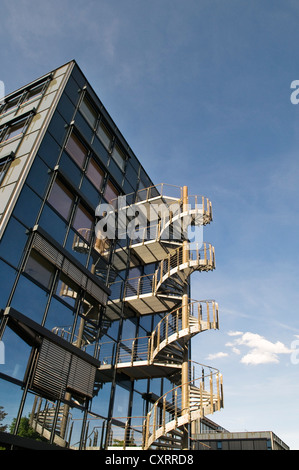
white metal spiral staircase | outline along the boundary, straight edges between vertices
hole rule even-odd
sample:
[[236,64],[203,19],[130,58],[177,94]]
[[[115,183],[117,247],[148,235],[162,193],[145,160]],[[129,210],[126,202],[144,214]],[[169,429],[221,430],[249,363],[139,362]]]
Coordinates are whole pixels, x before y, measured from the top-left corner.
[[[155,263],[155,268],[153,273],[109,284],[111,294],[106,309],[101,337],[109,327],[110,323],[119,318],[118,313],[121,306],[125,305],[124,315],[128,309],[138,315],[165,314],[150,336],[124,339],[115,347],[115,343],[98,342],[96,356],[102,362],[97,372],[96,380],[103,383],[111,381],[115,369],[133,379],[167,377],[173,382],[174,388],[156,400],[148,414],[144,419],[142,449],[148,449],[162,439],[171,443],[173,439],[180,440],[181,430],[187,425],[205,415],[220,409],[223,405],[222,378],[219,371],[209,368],[208,375],[202,366],[199,374],[190,376],[190,363],[184,352],[189,340],[195,335],[204,331],[219,328],[218,311],[218,304],[213,300],[191,301],[187,296],[189,276],[195,271],[206,272],[215,269],[215,255],[213,246],[206,243],[190,243],[187,230],[190,225],[202,226],[212,222],[212,203],[204,197],[187,196],[185,188],[171,187],[170,193],[168,184],[144,189],[137,193],[134,204],[143,214],[144,227],[138,229],[138,234],[123,248],[114,250],[112,256],[112,264],[116,274],[127,266],[125,257],[120,255],[121,252],[129,256],[130,268]],[[80,348],[84,348],[99,338],[95,328],[90,327],[89,317],[93,318],[95,311],[86,304],[83,317]],[[92,238],[90,230],[82,229],[79,236],[74,238],[73,249],[82,252],[89,249]],[[104,257],[108,257],[110,245],[109,240],[102,238],[94,242],[94,249]],[[75,296],[66,285],[63,296]],[[156,224],[151,224],[153,210],[157,219]],[[56,332],[62,334],[63,329],[58,327]],[[124,211],[128,209],[129,205],[121,207]],[[125,230],[125,224],[121,228]]]
[[[147,416],[145,422],[143,444],[143,448],[146,450],[160,438],[169,434],[185,425],[197,420],[207,414],[211,414],[223,407],[223,390],[222,377],[218,370],[193,362],[197,371],[187,383],[179,385],[166,393],[156,401]],[[187,403],[184,404],[183,395],[183,387],[187,385],[188,395]],[[202,370],[197,370],[199,365]]]

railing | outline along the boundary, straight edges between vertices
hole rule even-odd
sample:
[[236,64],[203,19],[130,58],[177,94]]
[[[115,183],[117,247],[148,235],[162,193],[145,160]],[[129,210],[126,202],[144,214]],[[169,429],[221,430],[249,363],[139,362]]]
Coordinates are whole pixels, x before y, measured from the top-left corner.
[[[183,271],[187,268],[186,277],[193,271],[197,270],[208,271],[215,268],[215,253],[214,248],[211,244],[203,243],[202,245],[196,244],[188,245],[188,247],[181,246],[175,250],[174,254],[170,254],[165,259],[161,261],[155,273],[150,274],[128,279],[124,281],[118,281],[110,285],[111,293],[111,299],[123,298],[138,297],[142,295],[157,295],[160,287],[166,279],[179,270]],[[192,249],[188,248],[192,245]],[[189,266],[185,265],[186,262]]]
[[103,365],[111,365],[115,362],[116,364],[125,363],[131,365],[139,361],[147,361],[148,364],[152,364],[160,351],[167,345],[176,341],[181,338],[196,334],[207,329],[219,329],[218,304],[212,300],[205,300],[203,301],[194,301],[188,304],[187,328],[183,328],[183,308],[180,307],[167,314],[158,324],[150,336],[146,336],[135,338],[124,339],[118,345],[114,342],[109,342],[99,343],[97,357]]
[[133,417],[119,417],[113,418],[113,422],[118,421],[118,425],[112,423],[109,429],[108,438],[108,448],[115,447],[126,449],[136,447],[141,449],[143,444],[144,416],[135,416]]
[[[147,202],[156,200],[160,199],[164,199],[170,203],[175,201],[181,203],[182,203],[183,199],[183,187],[162,183],[141,189],[136,192],[132,192],[124,196],[127,198],[127,203],[124,207],[141,202]],[[200,195],[188,195],[188,203],[190,208],[190,201],[194,201],[192,208],[201,207],[203,211],[210,215],[212,211],[212,206],[210,200],[204,196]],[[114,208],[119,198],[115,198],[111,202],[111,204]]]
[[[145,437],[144,448],[148,449],[155,440],[163,436],[177,428],[207,414],[220,409],[223,405],[223,392],[222,377],[218,370],[200,364],[196,364],[201,367],[201,371],[197,372],[196,378],[192,378],[187,384],[182,384],[174,388],[166,393],[157,400],[148,414],[145,423]],[[188,397],[183,399],[183,387],[185,390],[188,385]]]
[[219,327],[218,304],[212,300],[208,300],[204,301],[194,301],[188,304],[188,314],[186,319],[187,327],[187,331],[184,331],[183,326],[183,307],[181,306],[166,315],[157,325],[151,336],[151,345],[152,349],[151,356],[153,359],[163,347],[171,342],[175,341],[183,336],[188,336],[193,333],[195,334],[206,329],[218,329]]
[[145,337],[131,338],[123,340],[117,345],[117,343],[112,341],[110,342],[99,343],[98,347],[98,351],[97,358],[101,361],[102,365],[112,365],[113,363],[120,364],[120,363],[133,364],[133,362],[144,361],[150,361],[151,343],[151,336],[143,336]]
[[215,256],[214,247],[210,244],[205,243],[201,244],[196,243],[191,245],[181,246],[177,249],[175,253],[169,255],[163,260],[161,262],[155,274],[156,288],[157,290],[165,279],[170,276],[175,272],[179,270],[184,271],[184,269],[188,268],[186,275],[190,274],[189,267],[193,270],[200,270],[207,271],[215,268]]

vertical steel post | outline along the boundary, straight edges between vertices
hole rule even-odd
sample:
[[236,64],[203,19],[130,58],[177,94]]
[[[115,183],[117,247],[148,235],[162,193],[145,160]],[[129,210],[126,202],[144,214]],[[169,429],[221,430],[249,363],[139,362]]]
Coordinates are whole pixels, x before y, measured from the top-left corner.
[[[188,341],[184,341],[183,353],[182,376],[182,411],[183,415],[188,414],[189,412],[189,387],[188,383],[189,373],[189,354]],[[184,291],[182,301],[182,329],[189,328],[189,322],[188,299],[188,283],[186,282],[184,287]],[[183,427],[182,450],[188,450],[188,438],[189,434],[188,429],[189,427],[187,422]],[[188,209],[188,190],[187,186],[183,186],[183,210],[185,213]],[[188,241],[184,239],[183,246],[183,263],[187,262],[189,258]]]

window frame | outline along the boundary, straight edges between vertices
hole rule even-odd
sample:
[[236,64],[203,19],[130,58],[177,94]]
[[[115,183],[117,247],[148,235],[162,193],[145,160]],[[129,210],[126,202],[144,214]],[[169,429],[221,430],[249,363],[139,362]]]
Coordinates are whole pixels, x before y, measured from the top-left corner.
[[[24,135],[25,134],[28,127],[30,118],[32,114],[31,112],[29,115],[22,116],[17,119],[15,119],[6,124],[2,127],[0,129],[0,145],[12,140],[13,139],[19,138],[20,135]],[[19,128],[21,131],[16,134],[11,131],[14,128]],[[24,124],[19,127],[19,124],[23,124],[22,123]]]
[[[4,104],[0,108],[0,116],[3,117],[8,114],[13,113],[14,109],[17,112],[20,107],[27,105],[31,101],[35,101],[39,96],[42,97],[47,89],[49,83],[52,79],[52,74],[32,84],[17,92],[10,97],[6,97]],[[30,94],[33,90],[41,88],[41,92],[33,96],[35,97],[30,98]],[[8,105],[16,101],[16,104],[12,107]]]
[[[93,103],[92,101],[87,94],[85,94],[81,102],[79,107],[79,111],[86,121],[90,126],[93,130],[97,129],[97,125],[99,118],[99,111],[97,111],[96,107]],[[89,115],[94,117],[93,122],[89,119]],[[85,114],[84,106],[86,107],[88,112],[86,113]]]
[[15,156],[12,152],[11,154],[0,159],[0,188],[2,185],[2,183],[9,168],[12,161],[14,160]]
[[[63,179],[57,177],[53,183],[53,184],[47,198],[47,203],[58,215],[65,221],[69,224],[72,214],[74,208],[75,200],[76,202],[76,197],[72,192],[68,186],[64,183]],[[64,192],[66,196],[68,196],[71,202],[70,201],[70,206],[68,210],[68,214],[66,219],[64,212],[59,210],[57,206],[51,202],[51,198],[53,194],[52,192],[55,186],[57,186]]]
[[[82,139],[74,129],[73,128],[70,134],[64,147],[65,150],[70,157],[80,169],[81,170],[85,169],[86,163],[86,162],[90,154],[90,150],[88,145],[86,145],[84,141]],[[71,140],[72,140],[74,145],[78,144],[78,148],[81,147],[85,149],[86,151],[82,159],[82,163],[80,163],[80,158],[78,159],[72,154],[72,150],[68,147]]]
[[[127,159],[126,153],[124,151],[118,141],[115,141],[111,153],[111,155],[114,161],[123,172],[125,171],[125,166]],[[117,157],[115,157],[115,153],[117,152]]]

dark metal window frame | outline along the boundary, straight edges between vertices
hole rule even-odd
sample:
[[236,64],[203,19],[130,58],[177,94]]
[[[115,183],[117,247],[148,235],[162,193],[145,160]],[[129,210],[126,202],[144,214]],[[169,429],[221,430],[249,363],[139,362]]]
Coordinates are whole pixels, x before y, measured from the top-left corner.
[[[0,116],[4,116],[9,113],[17,112],[20,107],[25,105],[31,101],[30,93],[34,90],[40,87],[41,89],[40,95],[43,96],[49,84],[52,79],[52,73],[50,75],[42,79],[32,83],[26,87],[12,94],[5,98],[4,102],[0,108]],[[10,104],[15,101],[16,99],[16,104],[10,110],[9,107]],[[33,97],[32,101],[34,101]]]
[[12,153],[0,159],[0,188],[2,184],[2,183],[9,168],[11,163],[14,159],[16,154]]
[[[24,135],[25,134],[27,130],[32,117],[36,112],[35,108],[29,112],[25,114],[10,121],[1,127],[0,128],[0,145],[12,140],[19,138],[20,135]],[[15,126],[23,122],[25,122],[24,123],[19,133],[11,137],[9,137],[10,128],[11,129]]]
[[[124,146],[120,139],[117,136],[113,127],[110,126],[107,121],[102,114],[100,110],[88,92],[84,89],[83,97],[80,104],[81,104],[85,101],[93,108],[97,116],[95,120],[93,131],[98,137],[101,141],[107,150],[110,156],[124,174],[126,163],[130,157],[126,151]],[[99,134],[97,133],[99,128],[102,124],[104,127],[111,136],[109,148],[106,145],[102,140]],[[123,157],[123,165],[120,164],[118,160],[114,158],[113,153],[116,146],[119,150]],[[80,106],[78,110],[85,120],[86,118],[81,110],[80,112]]]

